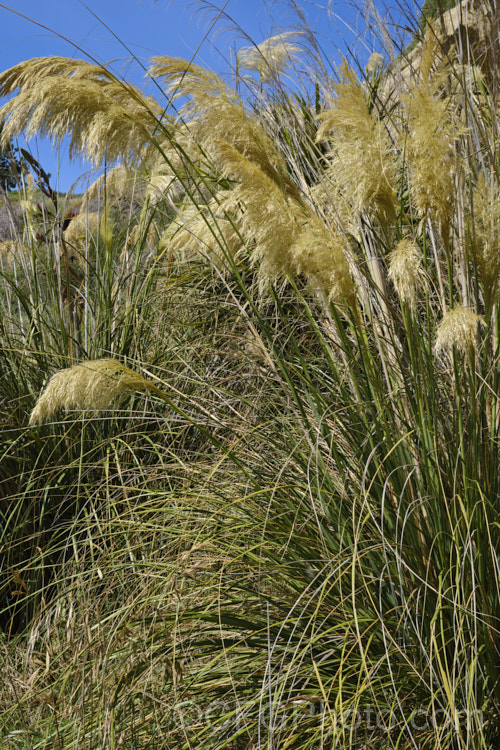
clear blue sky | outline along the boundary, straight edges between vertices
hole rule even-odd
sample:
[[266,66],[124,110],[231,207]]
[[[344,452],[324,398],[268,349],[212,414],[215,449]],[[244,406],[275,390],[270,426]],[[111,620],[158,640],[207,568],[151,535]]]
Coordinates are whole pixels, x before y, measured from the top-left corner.
[[[79,0],[10,0],[4,4],[0,4],[0,71],[29,58],[50,55],[81,57],[87,52],[100,62],[115,61],[113,67],[141,86],[144,80],[138,63],[131,60],[132,55],[146,63],[153,55],[162,54],[191,58],[195,55],[196,62],[223,73],[229,69],[228,59],[231,48],[236,49],[249,43],[241,33],[220,30],[230,24],[226,18],[217,23],[218,35],[210,29],[216,13],[207,9],[208,3],[177,0],[87,0],[85,4]],[[356,44],[357,30],[363,26],[361,10],[363,3],[322,0],[300,0],[299,5],[332,58],[340,59],[338,50]],[[274,33],[277,27],[287,27],[294,21],[285,3],[270,3],[263,0],[229,0],[225,5],[225,11],[235,24],[239,26],[257,43]],[[53,152],[48,141],[31,140],[29,147],[46,171],[52,173],[54,186],[65,191],[88,168],[83,164],[70,164],[63,150],[58,154]],[[222,7],[225,0],[214,0],[213,4]]]

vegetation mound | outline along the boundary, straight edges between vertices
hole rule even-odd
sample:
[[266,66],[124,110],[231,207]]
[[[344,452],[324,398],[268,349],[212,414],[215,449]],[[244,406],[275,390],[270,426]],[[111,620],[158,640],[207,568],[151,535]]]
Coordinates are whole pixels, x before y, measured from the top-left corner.
[[230,80],[178,58],[155,58],[147,72],[158,92],[154,98],[95,62],[57,57],[25,61],[0,75],[0,94],[12,96],[0,111],[7,142],[20,132],[70,138],[70,153],[113,165],[73,204],[53,192],[49,177],[33,158],[19,173],[22,219],[0,245],[0,515],[3,688],[0,694],[0,735],[4,748],[294,748],[495,749],[500,735],[500,567],[499,383],[500,335],[500,209],[497,106],[498,10],[487,2],[469,7],[484,23],[483,46],[463,45],[463,26],[443,37],[442,15],[421,25],[409,17],[418,45],[408,54],[377,48],[362,76],[347,59],[332,72],[313,34],[282,32],[240,54]]

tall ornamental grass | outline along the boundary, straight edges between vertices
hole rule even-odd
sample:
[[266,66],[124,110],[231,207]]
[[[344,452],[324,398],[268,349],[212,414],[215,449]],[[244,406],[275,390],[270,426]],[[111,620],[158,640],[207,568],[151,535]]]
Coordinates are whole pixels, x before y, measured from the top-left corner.
[[[475,35],[444,36],[451,15],[422,23],[415,42],[387,65],[372,57],[364,76],[346,59],[331,73],[311,32],[278,34],[238,55],[233,85],[191,61],[156,57],[149,70],[158,97],[152,99],[102,66],[58,57],[27,61],[0,75],[0,94],[14,95],[0,112],[8,140],[21,131],[70,137],[72,153],[121,161],[81,197],[79,223],[63,227],[56,212],[40,244],[29,212],[3,273],[1,330],[2,418],[7,426],[0,488],[6,582],[1,591],[5,677],[0,718],[5,747],[56,748],[448,748],[496,748],[500,734],[499,629],[499,350],[500,217],[496,75],[498,15],[495,4],[463,2]],[[84,395],[71,390],[72,381],[85,382]]]

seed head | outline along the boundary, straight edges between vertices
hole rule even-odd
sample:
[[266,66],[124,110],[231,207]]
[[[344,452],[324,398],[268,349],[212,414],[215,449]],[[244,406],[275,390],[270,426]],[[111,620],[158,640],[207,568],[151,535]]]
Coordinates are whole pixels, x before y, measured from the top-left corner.
[[397,204],[396,183],[396,169],[385,127],[376,115],[375,110],[370,110],[364,89],[357,79],[355,72],[344,62],[341,69],[341,81],[333,85],[337,95],[334,107],[320,115],[321,124],[316,139],[321,142],[327,136],[331,139],[332,151],[328,158],[329,164],[327,174],[332,176],[334,184],[339,184],[343,193],[350,196],[353,210],[356,216],[364,213],[379,220],[387,226],[392,223],[396,215]]
[[379,53],[375,52],[371,54],[365,69],[366,75],[372,75],[381,69],[384,63],[384,57]]
[[498,188],[494,178],[486,178],[480,174],[474,190],[471,204],[473,210],[468,218],[469,242],[473,258],[478,270],[479,279],[482,285],[485,305],[485,316],[488,321],[495,303],[498,299],[498,292],[500,285],[500,198]]
[[262,83],[277,77],[279,73],[291,64],[294,56],[300,53],[301,49],[297,44],[293,44],[291,40],[298,35],[293,32],[286,32],[268,38],[258,45],[250,47],[245,47],[240,50],[238,54],[239,67],[259,72]]
[[483,318],[470,309],[459,305],[453,309],[445,313],[437,329],[437,336],[435,346],[435,352],[438,353],[443,350],[452,351],[454,347],[463,355],[470,356],[477,347],[477,331],[478,325],[484,323]]
[[388,275],[392,282],[403,304],[407,304],[411,309],[415,308],[418,293],[425,285],[425,276],[421,266],[421,254],[418,248],[411,240],[406,238],[400,241],[391,255]]
[[448,244],[455,199],[454,178],[458,168],[458,157],[455,144],[459,131],[453,121],[450,99],[443,95],[443,85],[449,72],[445,62],[435,67],[438,56],[438,43],[435,35],[428,33],[424,44],[419,79],[412,82],[409,93],[403,97],[407,109],[408,131],[403,137],[403,143],[406,153],[410,175],[410,191],[416,207],[422,218],[428,217],[435,222],[441,233],[443,241]]
[[61,409],[67,412],[71,410],[106,410],[118,399],[122,399],[136,391],[152,390],[158,393],[162,393],[157,387],[115,359],[101,359],[88,361],[56,373],[52,376],[37,402],[31,414],[29,422],[30,426],[41,424],[48,421]]
[[70,157],[86,156],[96,167],[106,158],[110,164],[118,159],[140,158],[151,141],[152,133],[157,131],[159,119],[166,123],[169,118],[163,117],[163,109],[153,98],[143,95],[139,89],[119,79],[104,66],[64,57],[44,57],[25,61],[0,74],[0,96],[7,96],[17,89],[18,93],[1,107],[0,119],[6,121],[1,135],[4,144],[22,132],[29,139],[39,133],[51,137],[53,143],[60,143],[69,134],[68,148]]

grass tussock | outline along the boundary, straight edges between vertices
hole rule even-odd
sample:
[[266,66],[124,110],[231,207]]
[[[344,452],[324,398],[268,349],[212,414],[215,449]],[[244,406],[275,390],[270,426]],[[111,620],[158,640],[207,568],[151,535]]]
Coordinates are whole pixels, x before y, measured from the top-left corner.
[[[453,44],[432,24],[410,18],[416,43],[385,67],[396,43],[374,53],[362,78],[345,62],[333,73],[308,29],[297,36],[281,31],[237,56],[232,87],[226,79],[187,61],[165,57],[154,59],[147,75],[157,83],[155,100],[101,66],[57,57],[27,61],[0,75],[5,137],[38,132],[71,139],[72,153],[116,163],[76,199],[55,194],[42,167],[31,158],[32,177],[19,174],[20,213],[0,246],[0,541],[1,549],[0,616],[4,685],[0,693],[0,736],[5,748],[274,748],[495,749],[500,735],[499,406],[498,124],[492,58],[493,33],[470,37],[469,58],[458,30]],[[499,24],[494,4],[483,2],[485,23]]]

